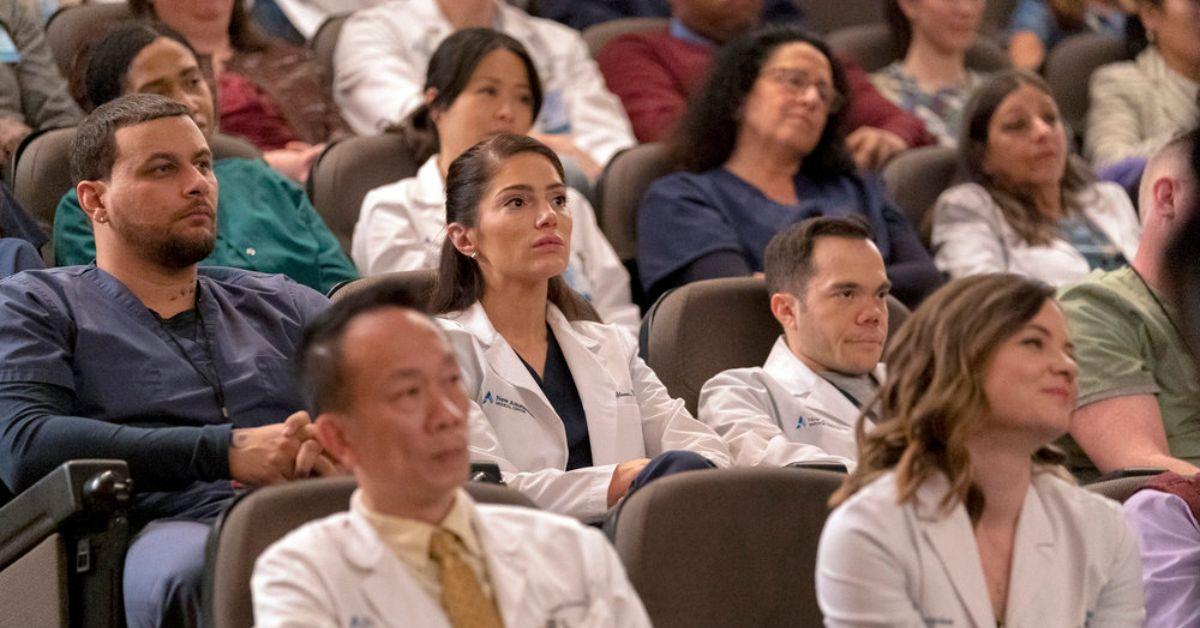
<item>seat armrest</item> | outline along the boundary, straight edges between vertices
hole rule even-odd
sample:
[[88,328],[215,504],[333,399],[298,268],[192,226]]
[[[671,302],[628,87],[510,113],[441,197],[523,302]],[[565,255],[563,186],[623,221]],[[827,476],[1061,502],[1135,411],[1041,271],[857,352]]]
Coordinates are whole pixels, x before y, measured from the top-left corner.
[[0,508],[0,570],[4,569],[57,530],[63,524],[77,520],[105,518],[128,509],[132,500],[132,483],[126,462],[119,460],[85,460],[68,460]]

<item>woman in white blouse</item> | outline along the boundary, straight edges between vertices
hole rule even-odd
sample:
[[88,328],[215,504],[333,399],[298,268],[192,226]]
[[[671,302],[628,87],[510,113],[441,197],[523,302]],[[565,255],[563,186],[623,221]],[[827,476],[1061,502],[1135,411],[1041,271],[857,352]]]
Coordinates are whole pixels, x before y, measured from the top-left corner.
[[1076,370],[1064,315],[1046,284],[1011,274],[988,274],[957,280],[937,291],[918,308],[895,337],[887,359],[888,379],[879,393],[881,421],[867,434],[859,424],[859,464],[831,500],[835,507],[819,539],[816,578],[818,600],[827,626],[957,626],[982,628],[1044,626],[1137,627],[1143,619],[1143,596],[1138,547],[1115,502],[1076,486],[1059,464],[1063,456],[1048,445],[1067,431],[1076,397]]
[[[425,103],[408,120],[418,130],[435,135],[439,150],[419,170],[416,176],[374,189],[365,197],[352,240],[351,257],[363,275],[436,268],[445,234],[445,179],[451,161],[483,139],[502,133],[527,134],[543,103],[542,87],[534,63],[520,42],[492,29],[474,28],[456,32],[441,43],[429,63],[425,87]],[[575,224],[570,264],[566,277],[569,284],[593,305],[604,320],[636,332],[641,315],[631,300],[628,274],[599,228],[592,208],[582,194],[569,188],[567,201]]]
[[1069,155],[1065,129],[1049,88],[1040,77],[1025,71],[1008,71],[994,77],[979,90],[969,106],[959,155],[971,182],[951,187],[940,196],[932,212],[932,241],[936,266],[953,278],[988,272],[1013,272],[1056,285],[1077,281],[1093,269],[1112,269],[1126,264],[1136,252],[1140,229],[1135,209],[1124,190],[1117,184],[1097,181],[1085,164]]

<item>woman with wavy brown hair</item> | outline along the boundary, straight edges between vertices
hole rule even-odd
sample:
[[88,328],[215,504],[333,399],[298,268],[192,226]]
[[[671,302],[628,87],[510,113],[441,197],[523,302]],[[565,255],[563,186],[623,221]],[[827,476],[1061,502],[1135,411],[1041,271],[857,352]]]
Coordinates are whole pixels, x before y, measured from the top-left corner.
[[828,626],[972,625],[977,626],[1140,626],[1143,614],[1139,551],[1114,502],[1075,486],[1058,463],[1062,456],[1048,445],[1067,431],[1076,395],[1076,368],[1063,314],[1048,285],[1015,275],[985,274],[958,280],[933,293],[902,327],[886,360],[889,376],[877,399],[880,421],[869,434],[858,425],[859,465],[830,500],[835,509],[822,532],[816,577],[819,601]]

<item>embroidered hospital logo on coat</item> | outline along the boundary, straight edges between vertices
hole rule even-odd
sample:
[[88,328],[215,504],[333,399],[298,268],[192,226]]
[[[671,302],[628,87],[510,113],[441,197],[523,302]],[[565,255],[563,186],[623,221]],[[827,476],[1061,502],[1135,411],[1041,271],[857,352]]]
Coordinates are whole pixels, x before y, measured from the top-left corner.
[[485,393],[484,398],[480,402],[480,406],[491,404],[499,408],[522,413],[528,415],[529,411],[524,405],[517,401],[508,399],[498,394],[494,394],[490,390]]

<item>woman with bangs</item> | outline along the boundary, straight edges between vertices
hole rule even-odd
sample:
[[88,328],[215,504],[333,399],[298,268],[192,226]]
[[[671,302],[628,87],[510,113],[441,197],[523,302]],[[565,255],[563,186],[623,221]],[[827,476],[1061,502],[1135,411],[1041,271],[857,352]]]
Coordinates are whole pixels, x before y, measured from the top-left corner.
[[1063,456],[1048,445],[1067,431],[1076,396],[1076,370],[1064,316],[1048,285],[1013,274],[987,274],[956,280],[932,295],[903,325],[887,356],[888,378],[877,399],[880,420],[869,434],[858,424],[859,463],[830,501],[835,508],[821,534],[816,573],[818,598],[827,626],[1140,626],[1144,612],[1138,545],[1123,520],[1118,503],[1075,486],[1060,464]]

